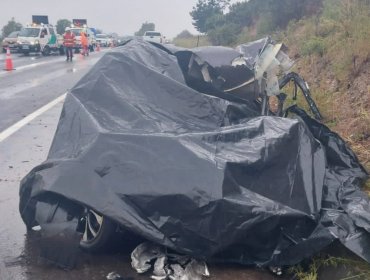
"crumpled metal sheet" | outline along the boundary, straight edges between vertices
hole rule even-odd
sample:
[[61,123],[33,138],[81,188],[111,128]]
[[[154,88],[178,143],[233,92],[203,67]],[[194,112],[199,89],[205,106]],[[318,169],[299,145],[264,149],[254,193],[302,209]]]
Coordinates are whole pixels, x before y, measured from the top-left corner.
[[139,273],[144,273],[148,271],[153,266],[149,263],[155,259],[161,259],[166,256],[165,255],[165,254],[162,247],[151,243],[143,243],[136,247],[135,249],[131,254],[131,258],[132,262],[131,263],[132,267]]
[[[355,156],[340,137],[296,108],[292,118],[258,116],[260,111],[248,103],[232,101],[199,92],[188,86],[186,75],[175,56],[146,42],[132,41],[104,56],[67,96],[58,127],[47,161],[30,172],[22,182],[20,194],[30,194],[33,202],[43,195],[54,194],[93,209],[152,242],[194,258],[263,266],[275,266],[295,264],[318,252],[337,239],[364,259],[370,261],[370,250],[362,250],[369,245],[369,200],[359,188],[368,175]],[[27,200],[22,200],[21,214],[24,219],[31,219],[23,210]]]
[[132,267],[140,274],[147,272],[152,268],[151,262],[155,260],[154,264],[153,275],[149,278],[156,280],[164,280],[168,279],[175,280],[201,280],[203,276],[209,277],[210,275],[208,268],[204,261],[198,261],[187,256],[168,254],[164,248],[148,242],[140,244],[137,248],[135,248],[131,255]]
[[123,277],[119,274],[116,272],[110,272],[106,277],[107,280],[134,280],[134,278],[130,277]]

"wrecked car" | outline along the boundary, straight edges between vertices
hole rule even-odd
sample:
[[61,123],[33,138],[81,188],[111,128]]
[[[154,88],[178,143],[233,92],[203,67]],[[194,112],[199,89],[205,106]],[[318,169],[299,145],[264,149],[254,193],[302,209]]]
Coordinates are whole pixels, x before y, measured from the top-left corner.
[[[307,84],[297,74],[289,72],[292,62],[282,50],[283,46],[266,38],[234,49],[222,47],[206,47],[190,49],[158,45],[138,40],[133,40],[106,54],[76,85],[67,95],[53,142],[47,160],[32,170],[21,182],[19,211],[28,229],[40,226],[44,238],[64,232],[76,232],[79,246],[90,252],[102,250],[116,233],[138,236],[179,253],[203,260],[230,262],[247,265],[270,266],[293,265],[311,256],[337,240],[366,260],[370,261],[370,221],[370,205],[367,195],[359,189],[368,174],[342,139],[317,120],[321,115],[310,94]],[[301,109],[286,103],[287,94],[282,91],[291,80],[294,98],[301,91],[314,118]],[[269,102],[274,97],[278,99],[278,106],[274,109]]]

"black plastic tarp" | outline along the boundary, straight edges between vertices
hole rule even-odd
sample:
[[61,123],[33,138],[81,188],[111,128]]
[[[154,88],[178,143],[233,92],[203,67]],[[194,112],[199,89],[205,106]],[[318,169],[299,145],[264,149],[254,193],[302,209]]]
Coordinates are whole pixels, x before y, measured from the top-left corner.
[[51,193],[56,194],[97,211],[144,238],[182,253],[200,258],[259,265],[292,265],[319,251],[336,239],[365,259],[370,262],[369,238],[370,222],[369,199],[359,188],[367,174],[353,153],[338,136],[297,108],[292,108],[292,118],[258,116],[259,112],[254,107],[203,94],[190,88],[175,56],[146,42],[132,41],[123,46],[107,53],[71,91],[67,96],[52,146],[46,162],[32,170],[22,182],[21,191],[32,189],[32,198]]

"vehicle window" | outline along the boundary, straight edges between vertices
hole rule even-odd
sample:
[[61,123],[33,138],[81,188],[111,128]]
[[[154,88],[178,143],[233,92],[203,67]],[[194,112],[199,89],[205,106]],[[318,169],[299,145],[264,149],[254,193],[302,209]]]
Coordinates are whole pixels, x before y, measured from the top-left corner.
[[38,37],[40,32],[40,29],[38,28],[26,28],[22,29],[19,35],[21,37]]
[[51,35],[55,35],[54,29],[53,28],[49,28],[49,32]]
[[145,36],[161,36],[161,33],[157,32],[147,32],[146,31]]
[[11,38],[17,38],[18,37],[19,31],[15,31],[13,32],[12,32],[6,37]]
[[71,29],[71,32],[74,33],[75,36],[80,36],[81,34],[81,30],[83,29]]

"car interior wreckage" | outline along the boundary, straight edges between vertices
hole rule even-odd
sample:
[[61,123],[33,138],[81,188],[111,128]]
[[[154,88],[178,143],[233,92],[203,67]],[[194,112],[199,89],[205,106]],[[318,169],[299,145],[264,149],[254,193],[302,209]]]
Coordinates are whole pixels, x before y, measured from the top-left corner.
[[[370,262],[370,205],[368,197],[361,189],[361,185],[368,177],[368,173],[342,138],[320,122],[322,116],[311,95],[307,84],[297,73],[289,72],[294,62],[284,53],[284,45],[276,43],[269,37],[233,48],[212,46],[189,49],[134,40],[105,54],[93,68],[71,89],[66,98],[55,136],[46,161],[32,170],[21,182],[19,211],[29,231],[37,225],[46,244],[62,244],[66,251],[43,249],[42,257],[68,267],[73,266],[73,257],[65,263],[62,255],[82,249],[91,253],[103,250],[116,234],[126,237],[137,236],[172,251],[200,260],[262,266],[288,266],[296,264],[322,250],[336,240],[365,260]],[[297,98],[307,101],[307,112],[293,102]]]

